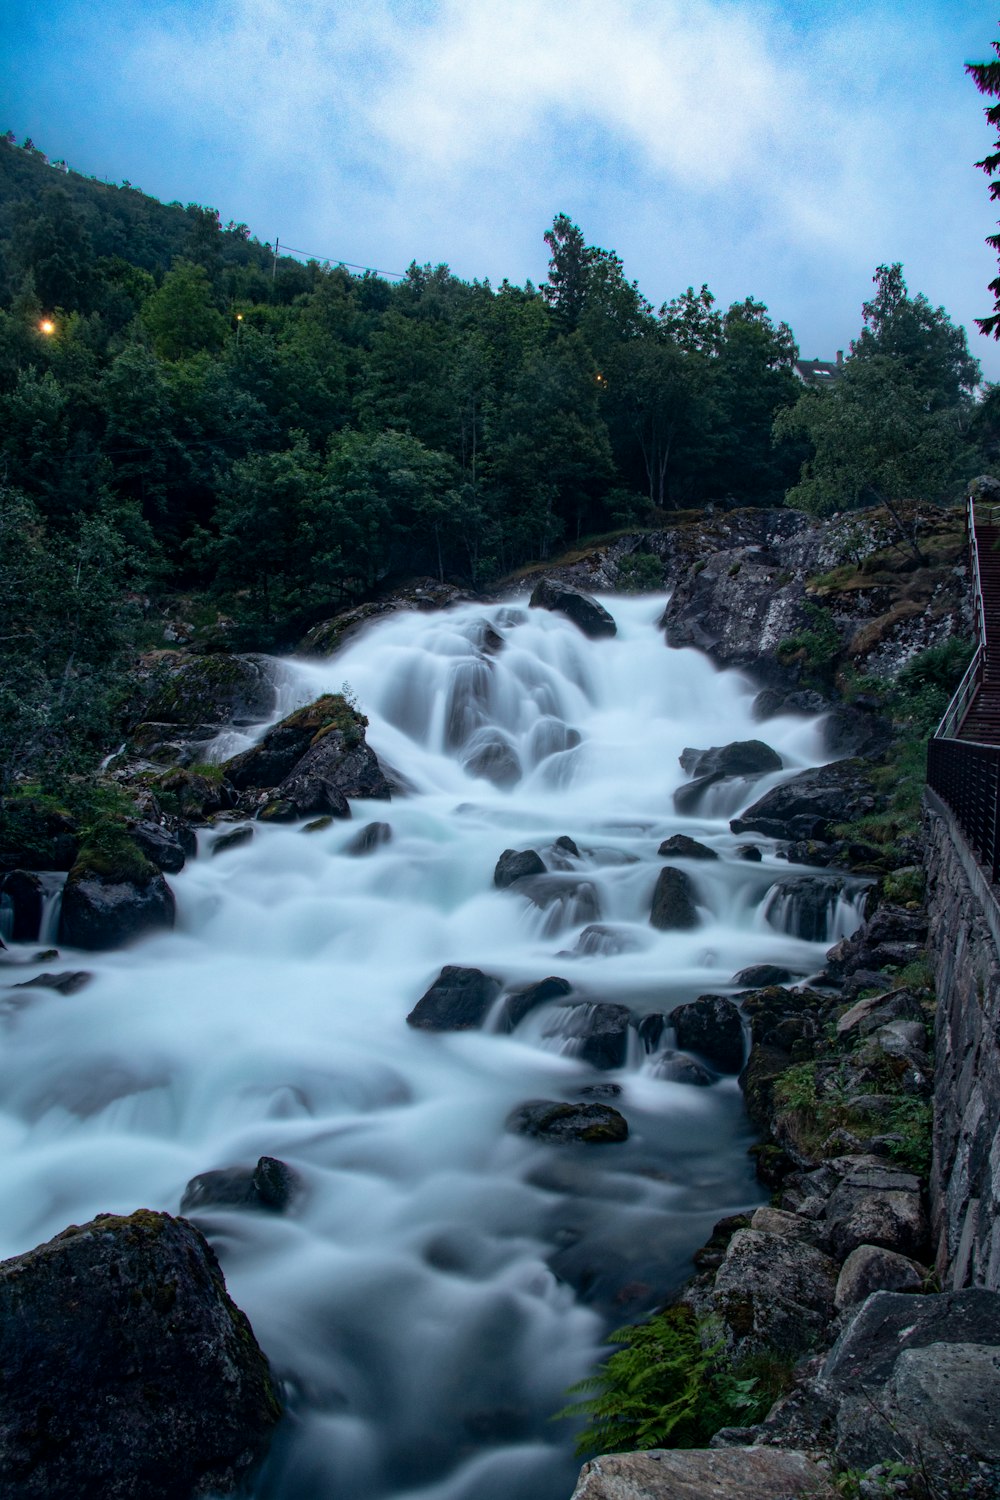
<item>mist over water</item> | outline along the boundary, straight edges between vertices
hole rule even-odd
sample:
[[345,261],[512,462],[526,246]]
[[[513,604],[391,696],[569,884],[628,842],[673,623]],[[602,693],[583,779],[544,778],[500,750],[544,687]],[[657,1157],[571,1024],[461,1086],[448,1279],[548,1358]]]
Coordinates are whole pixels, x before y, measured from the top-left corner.
[[[231,1291],[288,1390],[290,1415],[255,1491],[258,1500],[566,1500],[577,1469],[569,1425],[548,1420],[598,1356],[607,1327],[644,1316],[687,1276],[692,1253],[721,1215],[761,1200],[745,1150],[752,1140],[734,1078],[699,1086],[662,1077],[671,1031],[648,1053],[634,1032],[623,1068],[599,1072],[579,1058],[576,1003],[626,1004],[637,1019],[708,992],[733,993],[732,974],[751,963],[777,963],[804,977],[821,968],[826,946],[858,921],[850,893],[831,903],[827,940],[807,943],[781,931],[781,901],[766,898],[776,880],[795,872],[762,838],[763,862],[739,860],[727,820],[785,776],[824,760],[818,723],[788,716],[754,723],[751,684],[691,651],[667,650],[655,625],[663,600],[607,599],[619,636],[592,643],[563,617],[518,606],[463,606],[439,615],[403,613],[379,622],[330,661],[279,663],[279,716],[346,683],[370,721],[367,740],[409,790],[390,803],[354,802],[352,819],[317,831],[256,825],[253,841],[208,859],[213,830],[200,833],[201,856],[171,881],[178,903],[178,929],[117,954],[62,954],[61,965],[96,973],[80,994],[0,990],[0,1255],[12,1256],[101,1211],[176,1210],[193,1175],[274,1155],[295,1168],[304,1189],[287,1216],[211,1209],[193,1216],[217,1249]],[[574,993],[531,1014],[514,1032],[418,1033],[404,1019],[445,964],[476,966],[513,988],[559,974]],[[632,1134],[623,1145],[555,1147],[504,1133],[506,1114],[526,1098],[579,1099],[581,1088],[613,1081]],[[782,773],[710,789],[698,818],[673,813],[681,749],[762,737],[782,755]],[[657,932],[648,921],[661,840],[681,831],[717,849],[719,861],[681,863],[697,887],[700,924],[694,932]],[[505,848],[539,850],[550,871],[533,894],[493,888],[493,866]],[[392,837],[361,857],[347,851],[362,825],[387,821]],[[229,732],[214,747],[219,759],[249,742]],[[561,835],[574,839],[580,857],[552,848]]]

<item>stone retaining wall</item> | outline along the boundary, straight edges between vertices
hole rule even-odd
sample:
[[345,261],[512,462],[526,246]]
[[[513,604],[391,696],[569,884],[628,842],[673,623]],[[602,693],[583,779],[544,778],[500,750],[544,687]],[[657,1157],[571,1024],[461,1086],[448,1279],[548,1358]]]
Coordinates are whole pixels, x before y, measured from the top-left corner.
[[931,1177],[932,1236],[943,1290],[973,1285],[1000,1290],[1000,910],[988,877],[969,850],[948,808],[929,789],[924,799],[929,922],[928,955],[934,971],[938,999],[934,1105],[934,1156]]

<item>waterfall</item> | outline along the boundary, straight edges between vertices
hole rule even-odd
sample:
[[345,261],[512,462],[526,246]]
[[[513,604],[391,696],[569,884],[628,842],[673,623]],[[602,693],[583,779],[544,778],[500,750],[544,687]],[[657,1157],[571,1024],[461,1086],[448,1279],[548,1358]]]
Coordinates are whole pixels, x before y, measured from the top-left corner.
[[[5,1014],[0,1064],[0,1253],[9,1257],[101,1211],[176,1210],[193,1175],[274,1155],[293,1167],[302,1189],[287,1215],[205,1208],[194,1216],[217,1250],[230,1288],[287,1388],[290,1415],[254,1491],[257,1500],[564,1500],[573,1487],[572,1433],[549,1418],[598,1357],[608,1325],[642,1317],[679,1285],[716,1218],[761,1199],[746,1152],[751,1138],[736,1084],[675,1053],[668,1013],[704,992],[733,993],[732,974],[751,963],[778,963],[804,978],[822,967],[824,945],[760,920],[760,901],[788,867],[764,838],[761,864],[736,858],[731,788],[721,787],[689,818],[673,811],[681,750],[763,736],[782,756],[784,770],[742,786],[742,807],[787,775],[824,760],[818,723],[791,716],[752,721],[753,686],[692,651],[668,651],[655,625],[663,600],[609,599],[619,635],[592,643],[564,618],[518,605],[457,607],[443,614],[402,613],[381,619],[330,660],[275,663],[280,714],[346,684],[370,722],[367,740],[409,791],[389,804],[354,803],[352,820],[316,830],[257,824],[254,839],[173,876],[178,929],[111,955],[62,954],[65,965],[94,971],[90,985],[71,997],[40,989]],[[479,968],[511,992],[556,975],[572,987],[506,1028],[493,1019],[480,1030],[432,1033],[408,1028],[405,1018],[445,964]],[[504,1132],[508,1112],[528,1098],[575,1099],[606,1096],[629,1119],[629,1141],[592,1147],[548,1145]],[[663,838],[690,833],[720,857],[678,862],[694,886],[699,925],[678,933],[648,923]],[[536,849],[547,871],[498,890],[492,873],[504,849]],[[372,819],[389,825],[360,858],[349,846]],[[221,759],[264,731],[220,736],[213,753]],[[586,1043],[595,1015],[617,1035],[602,1049]],[[833,924],[844,928],[854,907],[840,897]]]

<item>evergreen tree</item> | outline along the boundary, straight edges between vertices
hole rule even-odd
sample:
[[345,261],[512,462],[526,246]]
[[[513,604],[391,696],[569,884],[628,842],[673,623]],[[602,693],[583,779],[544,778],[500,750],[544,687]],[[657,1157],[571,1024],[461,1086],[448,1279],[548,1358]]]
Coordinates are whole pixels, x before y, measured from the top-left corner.
[[[1000,40],[990,44],[996,58],[985,62],[966,64],[966,70],[972,77],[981,94],[995,98],[1000,97]],[[998,135],[992,151],[975,164],[992,179],[1000,179],[1000,102],[985,108],[984,112],[990,125],[998,129]],[[994,296],[995,313],[976,321],[981,332],[1000,339],[1000,275],[988,285]],[[992,180],[989,186],[991,200],[996,201],[1000,196],[1000,180]],[[1000,255],[1000,234],[987,236],[986,243]]]

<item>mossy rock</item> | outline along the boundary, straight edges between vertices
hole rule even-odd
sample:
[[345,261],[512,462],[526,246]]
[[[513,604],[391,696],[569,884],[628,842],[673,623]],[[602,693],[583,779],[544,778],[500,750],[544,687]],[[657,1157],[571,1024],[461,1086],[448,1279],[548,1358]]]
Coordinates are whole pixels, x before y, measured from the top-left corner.
[[275,699],[274,687],[262,663],[255,657],[224,654],[197,655],[176,655],[161,664],[153,677],[156,685],[143,714],[143,720],[175,725],[198,726],[259,722],[273,710]]

